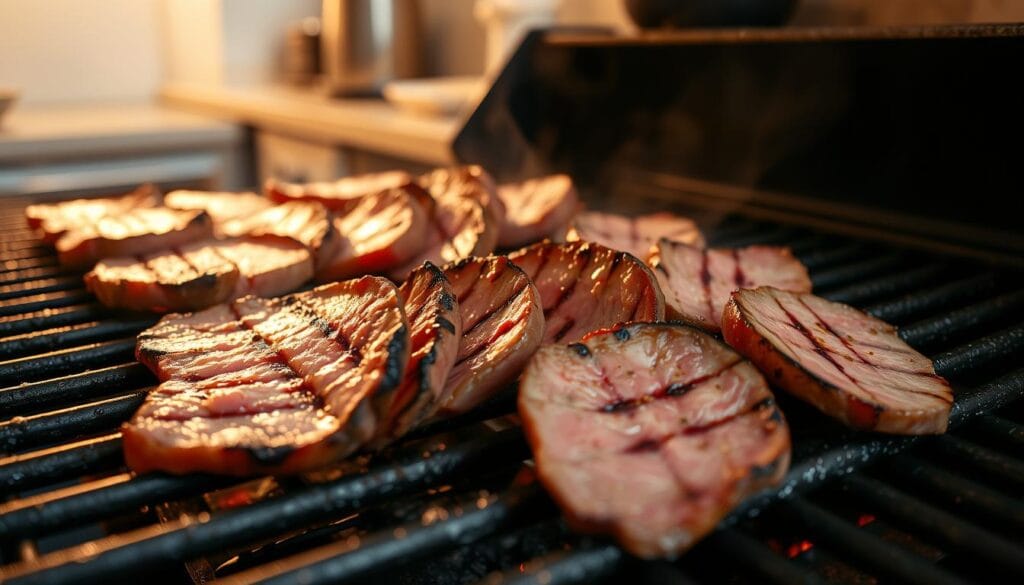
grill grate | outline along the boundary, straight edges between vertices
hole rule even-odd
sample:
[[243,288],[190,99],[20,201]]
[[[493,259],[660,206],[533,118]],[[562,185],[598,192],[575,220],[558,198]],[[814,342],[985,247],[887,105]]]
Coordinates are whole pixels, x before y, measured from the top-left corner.
[[1024,485],[1024,462],[1016,456],[1024,442],[1024,412],[1012,402],[1024,392],[1024,287],[1018,274],[730,215],[709,237],[713,245],[786,244],[809,266],[817,292],[827,298],[853,304],[898,325],[905,340],[930,354],[939,373],[953,379],[957,394],[949,435],[937,438],[888,437],[844,431],[800,402],[778,395],[794,431],[794,463],[782,486],[749,499],[691,553],[674,562],[639,562],[606,541],[571,535],[522,462],[530,455],[520,431],[505,415],[515,408],[508,396],[467,417],[426,430],[376,456],[296,478],[251,481],[207,476],[130,475],[124,468],[118,426],[136,410],[155,378],[132,358],[135,334],[155,321],[151,316],[108,312],[81,287],[81,274],[67,272],[20,222],[20,207],[10,206],[0,224],[0,448],[0,488],[6,499],[0,506],[0,574],[11,583],[97,582],[132,574],[178,579],[315,583],[365,581],[371,574],[405,582],[580,583],[627,576],[638,581],[793,583],[861,582],[958,583],[992,574],[1017,580],[1024,576],[1024,505],[1015,496]]

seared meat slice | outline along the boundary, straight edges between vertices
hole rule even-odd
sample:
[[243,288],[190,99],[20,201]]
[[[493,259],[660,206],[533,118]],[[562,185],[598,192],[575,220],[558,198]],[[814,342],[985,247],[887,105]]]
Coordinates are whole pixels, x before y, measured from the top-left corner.
[[67,266],[90,267],[102,258],[146,254],[183,245],[212,237],[212,223],[206,212],[175,210],[163,207],[151,208],[137,208],[115,215],[104,216],[92,224],[83,224],[65,233],[56,243],[56,247],[60,263]]
[[416,426],[434,415],[445,398],[446,381],[458,354],[462,332],[462,319],[454,292],[443,271],[432,264],[426,263],[413,272],[400,288],[410,328],[410,356],[403,380],[394,396],[387,419],[386,428],[379,430],[378,435],[384,442],[400,437]]
[[580,344],[543,346],[532,358],[520,382],[519,409],[541,480],[575,528],[586,532],[613,533],[624,548],[641,557],[673,556],[689,548],[746,497],[780,480],[787,470],[790,456],[789,430],[763,377],[754,367],[724,345],[698,330],[678,324],[636,324],[590,335]]
[[332,222],[333,216],[325,207],[315,202],[295,201],[269,207],[253,214],[226,221],[219,225],[219,230],[223,235],[231,237],[244,236],[264,236],[269,235],[290,238],[306,247],[310,251],[317,271],[328,264],[337,252],[341,244],[339,236]]
[[599,243],[613,249],[628,252],[639,258],[647,258],[653,245],[661,238],[701,247],[705,244],[703,236],[692,220],[666,212],[662,212],[635,217],[627,217],[615,214],[592,211],[587,211],[578,214],[571,224],[567,237],[568,241],[586,241]]
[[312,277],[313,267],[309,251],[291,239],[274,237],[212,240],[195,242],[174,249],[136,257],[102,259],[85,277],[86,286],[105,306],[157,312],[197,310],[246,295],[273,296],[293,291]]
[[795,292],[810,292],[812,286],[807,270],[785,247],[755,246],[733,249],[715,248],[703,249],[663,239],[658,243],[651,257],[650,263],[666,297],[667,316],[672,319],[681,319],[713,332],[720,331],[722,314],[732,292],[741,288],[755,288],[759,286],[770,286]]
[[390,189],[362,197],[356,206],[349,211],[334,218],[335,229],[340,235],[340,244],[333,257],[316,272],[319,281],[330,281],[365,274],[381,274],[407,263],[424,248],[424,242],[428,237],[429,223],[428,214],[420,202],[425,201],[432,205],[429,196],[413,183],[403,187]]
[[164,199],[164,204],[170,208],[186,210],[202,210],[207,212],[213,221],[215,232],[219,233],[222,225],[232,220],[245,218],[256,215],[274,205],[268,198],[251,192],[223,192],[176,190],[167,194]]
[[901,340],[894,327],[846,305],[828,301],[810,294],[799,294],[767,287],[736,291],[725,310],[722,327],[727,342],[750,359],[777,385],[853,428],[899,434],[936,434],[946,430],[953,399],[952,391],[946,380],[936,374],[932,362]]
[[395,171],[363,174],[347,177],[334,181],[299,184],[287,183],[271,179],[265,183],[264,190],[270,199],[279,203],[295,200],[309,200],[321,203],[332,211],[343,213],[348,211],[358,204],[360,198],[390,189],[399,188],[413,182],[412,176],[405,172]]
[[498,187],[498,198],[505,206],[505,216],[500,225],[498,246],[504,248],[518,247],[550,237],[559,237],[564,234],[572,217],[577,211],[580,205],[576,191],[569,176],[560,174],[533,179],[518,183],[505,184]]
[[447,197],[461,197],[471,199],[480,203],[483,207],[488,217],[488,222],[496,226],[500,226],[505,215],[505,207],[502,200],[498,196],[494,180],[482,167],[475,165],[468,165],[459,167],[439,168],[417,178],[418,184],[426,190],[436,199],[443,199]]
[[457,298],[463,328],[456,361],[449,375],[441,404],[442,415],[461,414],[482,403],[517,377],[523,366],[540,344],[544,329],[544,320],[537,290],[519,267],[503,257],[469,258],[447,266],[445,273]]
[[546,323],[544,343],[574,342],[592,331],[631,321],[655,321],[664,319],[664,297],[654,276],[646,265],[633,256],[596,244],[580,242],[557,244],[545,242],[525,248],[510,255],[510,259],[523,269],[540,293]]
[[149,207],[158,207],[161,203],[161,193],[155,185],[146,183],[124,196],[108,198],[79,199],[49,204],[28,205],[25,212],[29,227],[40,229],[43,233],[42,238],[47,243],[54,243],[66,232],[79,229],[88,229],[105,216],[122,214],[136,208]]
[[246,298],[196,313],[170,315],[139,336],[137,358],[155,372],[162,382],[122,430],[126,463],[137,472],[160,470],[176,473],[207,472],[235,475],[298,472],[329,463],[356,450],[374,435],[377,419],[400,382],[408,356],[408,331],[397,288],[384,278],[364,277],[277,299]]

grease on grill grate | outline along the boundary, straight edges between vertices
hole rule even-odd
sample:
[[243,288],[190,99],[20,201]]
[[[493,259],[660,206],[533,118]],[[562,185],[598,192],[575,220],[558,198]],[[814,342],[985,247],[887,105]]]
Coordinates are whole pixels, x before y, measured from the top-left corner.
[[949,435],[937,438],[907,438],[852,433],[783,394],[778,397],[794,429],[794,465],[782,486],[753,497],[689,554],[673,562],[638,562],[607,541],[571,535],[523,462],[529,455],[519,430],[503,417],[515,407],[508,394],[487,408],[423,432],[377,456],[297,478],[240,480],[207,476],[131,475],[124,470],[118,426],[131,415],[155,380],[131,358],[135,335],[155,318],[107,311],[82,289],[79,274],[67,273],[20,223],[17,209],[0,222],[0,465],[0,555],[0,575],[12,583],[107,581],[134,573],[159,581],[361,582],[370,579],[407,583],[586,583],[598,581],[729,583],[853,582],[961,583],[974,579],[1020,580],[1024,575],[1024,505],[1017,496],[1024,487],[1024,410],[1012,401],[1024,393],[1024,286],[1018,274],[732,216],[711,234],[712,245],[787,244],[809,267],[819,295],[853,304],[900,326],[904,339],[927,352],[958,391]]

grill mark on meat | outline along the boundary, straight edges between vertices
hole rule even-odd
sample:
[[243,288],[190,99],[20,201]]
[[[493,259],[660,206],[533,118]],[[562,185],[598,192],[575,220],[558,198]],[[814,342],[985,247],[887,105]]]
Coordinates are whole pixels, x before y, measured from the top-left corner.
[[554,252],[555,248],[546,248],[541,251],[539,260],[535,269],[532,274],[527,274],[531,281],[536,279],[544,270],[549,262],[550,258]]
[[557,342],[561,341],[564,337],[575,324],[575,319],[569,319],[558,332],[554,335],[553,341],[557,343]]
[[[486,343],[482,343],[470,353],[456,360],[453,368],[477,356],[484,351],[498,339],[515,326],[518,322],[510,322],[505,326],[499,327]],[[510,305],[529,288],[527,284],[519,289],[503,302],[499,309]],[[474,326],[463,332],[463,336],[469,333],[479,325],[488,321],[497,312],[495,310],[488,313],[485,318],[481,318]]]
[[174,247],[170,250],[185,263],[194,273],[198,275],[202,275],[203,271],[198,267],[190,260],[183,253],[180,247]]
[[649,394],[633,399],[621,399],[603,406],[597,411],[607,413],[616,413],[634,410],[646,404],[665,398],[683,396],[698,385],[721,375],[742,362],[742,358],[738,358],[726,364],[716,371],[693,379],[684,383],[675,383]]
[[231,258],[223,254],[221,250],[216,246],[211,246],[210,249],[213,253],[231,266],[234,271],[238,273],[239,278],[245,278],[249,290],[252,291],[255,287],[255,274],[247,274],[241,270],[241,267]]
[[511,305],[526,289],[528,285],[525,283],[516,290],[504,301],[499,305],[495,306],[484,315],[480,317],[476,323],[468,329],[464,331],[464,335],[469,334],[488,321],[493,317],[495,313]]
[[[593,251],[590,246],[584,246],[578,252],[578,256],[584,256],[586,260],[579,270],[577,278],[571,282],[569,286],[564,289],[551,307],[544,309],[544,316],[546,318],[560,307],[574,292],[577,284],[580,278],[584,274],[586,269],[591,265],[594,257]],[[565,332],[560,332],[563,337]],[[561,335],[555,340],[561,339]]]
[[711,284],[712,276],[709,269],[709,254],[707,249],[701,250],[702,260],[700,272],[699,276],[701,281],[704,295],[708,310],[708,314],[713,322],[715,313],[712,299]]
[[[775,409],[765,428],[771,432],[781,420],[781,416],[775,406],[774,398],[768,397],[753,404],[745,410],[731,414],[722,418],[699,425],[686,426],[676,433],[671,433],[661,437],[641,440],[623,450],[622,453],[629,454],[654,451],[659,451],[664,444],[679,436],[692,436],[706,433],[717,427],[728,424],[742,417],[771,408]],[[666,466],[671,469],[672,465]]]
[[737,289],[746,287],[747,282],[746,277],[741,265],[740,253],[739,249],[735,248],[731,250],[731,253],[735,264],[734,273],[734,280],[735,288]]

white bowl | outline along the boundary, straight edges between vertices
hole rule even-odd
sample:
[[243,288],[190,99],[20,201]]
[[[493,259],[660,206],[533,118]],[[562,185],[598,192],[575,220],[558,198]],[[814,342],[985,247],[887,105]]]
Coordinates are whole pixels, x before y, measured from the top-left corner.
[[460,76],[417,79],[395,80],[386,84],[383,89],[383,94],[386,100],[396,107],[413,113],[436,116],[444,116],[456,114],[465,106],[479,99],[487,88],[483,78],[474,76]]

